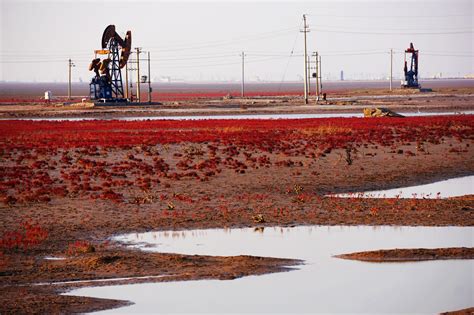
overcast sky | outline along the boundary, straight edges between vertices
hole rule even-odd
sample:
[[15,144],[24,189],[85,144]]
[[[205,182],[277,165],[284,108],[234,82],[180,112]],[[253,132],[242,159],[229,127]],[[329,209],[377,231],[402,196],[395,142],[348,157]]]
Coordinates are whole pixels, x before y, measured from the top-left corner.
[[73,70],[73,81],[89,81],[93,74],[87,70],[95,49],[99,49],[102,32],[108,24],[115,24],[118,32],[123,34],[128,30],[132,30],[133,44],[151,52],[152,79],[159,80],[169,77],[174,81],[222,81],[241,80],[241,50],[246,52],[246,80],[299,81],[303,74],[303,34],[298,31],[302,28],[302,15],[306,13],[310,31],[308,35],[308,52],[319,51],[322,56],[323,75],[338,79],[342,69],[346,78],[364,79],[388,76],[390,67],[389,49],[394,48],[394,76],[401,76],[403,69],[403,51],[412,41],[420,53],[420,76],[429,77],[442,73],[443,77],[473,74],[474,47],[473,36],[473,21],[474,9],[472,0],[418,1],[224,1],[85,1],[81,0],[68,1],[1,0],[1,25],[0,80],[13,81],[67,81],[67,59],[72,58],[76,66]]

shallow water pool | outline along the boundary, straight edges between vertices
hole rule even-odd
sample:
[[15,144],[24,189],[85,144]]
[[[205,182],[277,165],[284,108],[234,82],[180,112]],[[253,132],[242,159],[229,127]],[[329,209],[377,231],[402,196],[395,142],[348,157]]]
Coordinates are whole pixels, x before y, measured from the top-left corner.
[[474,227],[432,227],[304,226],[291,228],[272,227],[259,231],[250,228],[238,229],[222,229],[143,233],[119,236],[114,239],[148,251],[168,252],[188,254],[223,255],[250,255],[302,259],[306,262],[294,271],[247,277],[234,280],[208,280],[81,288],[67,294],[129,300],[136,304],[103,313],[173,313],[177,312],[198,313],[202,312],[221,313],[235,312],[240,313],[365,312],[379,313],[388,312],[417,312],[432,313],[469,307],[473,305],[474,263],[470,260],[458,260],[379,264],[337,259],[333,255],[358,251],[395,248],[473,247]]
[[362,192],[346,194],[337,194],[334,196],[347,198],[347,197],[370,198],[405,198],[430,199],[455,197],[467,195],[474,195],[474,176],[464,176],[435,182],[427,184],[392,189],[384,190]]
[[[340,118],[363,117],[363,113],[359,112],[348,113],[340,112],[338,113],[318,113],[296,114],[253,114],[205,115],[194,115],[190,112],[189,115],[175,116],[143,116],[121,117],[102,118],[90,117],[59,117],[37,118],[15,118],[14,120],[49,121],[78,121],[101,120],[139,121],[154,120],[214,120],[221,119],[225,120],[246,119],[258,120],[261,119],[302,119],[325,118]],[[454,112],[400,112],[400,114],[408,117],[429,116],[452,115],[473,115],[474,111],[466,111]],[[0,120],[12,120],[9,118],[5,119],[0,117]]]

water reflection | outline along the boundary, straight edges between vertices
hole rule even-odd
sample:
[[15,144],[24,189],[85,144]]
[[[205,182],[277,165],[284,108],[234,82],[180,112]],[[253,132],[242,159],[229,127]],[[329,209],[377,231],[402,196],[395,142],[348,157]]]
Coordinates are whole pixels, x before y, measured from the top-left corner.
[[114,314],[123,313],[158,312],[169,313],[182,312],[197,313],[201,312],[222,313],[250,313],[353,312],[375,313],[390,312],[400,313],[411,312],[432,313],[465,308],[472,306],[474,276],[472,272],[474,266],[471,260],[436,261],[396,264],[373,264],[333,258],[337,254],[376,249],[398,248],[473,247],[474,227],[432,227],[304,226],[291,228],[277,227],[266,227],[263,231],[255,232],[254,228],[232,229],[231,233],[222,229],[211,230],[179,231],[180,238],[174,238],[172,232],[152,232],[119,236],[114,239],[140,246],[139,241],[150,244],[143,250],[188,254],[211,255],[249,255],[305,259],[306,263],[296,271],[249,277],[228,281],[210,280],[85,288],[73,291],[68,294],[130,300],[137,303],[129,307],[108,311]]
[[436,182],[428,184],[386,190],[361,192],[331,195],[335,197],[352,198],[404,198],[427,199],[434,199],[454,197],[474,194],[474,176],[465,176]]
[[261,233],[263,233],[265,228],[263,227],[256,227],[255,229],[254,227],[254,232]]

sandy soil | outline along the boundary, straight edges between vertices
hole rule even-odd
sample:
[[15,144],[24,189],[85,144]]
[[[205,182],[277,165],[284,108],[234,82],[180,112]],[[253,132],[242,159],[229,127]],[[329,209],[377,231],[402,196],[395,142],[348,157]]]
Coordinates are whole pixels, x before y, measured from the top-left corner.
[[[402,129],[393,144],[381,145],[368,140],[360,144],[352,152],[342,148],[311,148],[299,138],[295,138],[290,149],[280,150],[285,140],[272,149],[267,138],[257,142],[264,147],[254,148],[236,138],[234,144],[217,141],[193,143],[185,142],[154,145],[143,144],[91,149],[67,146],[66,142],[57,147],[41,150],[20,147],[33,141],[37,145],[46,143],[55,132],[48,129],[37,139],[34,130],[16,137],[4,136],[0,165],[6,170],[12,167],[19,173],[8,173],[11,188],[2,192],[0,231],[4,234],[25,229],[30,233],[26,242],[4,247],[0,257],[0,310],[1,314],[22,312],[61,313],[98,310],[123,305],[127,302],[63,296],[56,294],[72,287],[91,284],[80,283],[50,286],[32,286],[33,283],[127,277],[167,275],[163,278],[124,280],[125,284],[131,281],[163,281],[197,279],[230,279],[247,275],[283,271],[300,262],[281,259],[250,257],[214,257],[143,253],[125,248],[108,240],[111,235],[130,232],[205,228],[285,226],[306,225],[399,225],[422,226],[474,226],[474,196],[467,196],[449,199],[374,199],[325,197],[325,194],[401,187],[454,177],[474,174],[474,152],[472,128],[468,125],[452,125],[450,131],[467,130],[464,137],[435,136],[433,141],[408,141]],[[189,166],[203,162],[204,157],[221,163],[217,166],[205,164],[203,170]],[[225,127],[230,136],[239,131],[239,127]],[[44,256],[65,257],[67,260],[45,260]],[[331,127],[330,132],[347,134],[345,130]],[[22,185],[14,184],[15,175],[22,179]],[[170,130],[178,135],[184,130]],[[156,163],[152,170],[145,165]]]
[[460,248],[445,248],[427,249],[423,248],[411,249],[395,249],[359,252],[334,256],[339,258],[364,261],[373,262],[408,262],[417,261],[436,260],[459,259],[474,259],[474,248],[467,248],[464,247]]

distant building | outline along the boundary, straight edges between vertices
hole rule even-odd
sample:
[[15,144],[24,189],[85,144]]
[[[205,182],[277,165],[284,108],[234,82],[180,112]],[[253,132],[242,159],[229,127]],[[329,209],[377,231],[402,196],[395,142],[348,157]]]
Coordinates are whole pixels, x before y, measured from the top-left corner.
[[342,69],[340,72],[340,80],[343,81],[344,81],[344,73]]

